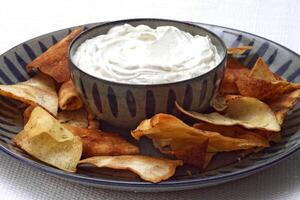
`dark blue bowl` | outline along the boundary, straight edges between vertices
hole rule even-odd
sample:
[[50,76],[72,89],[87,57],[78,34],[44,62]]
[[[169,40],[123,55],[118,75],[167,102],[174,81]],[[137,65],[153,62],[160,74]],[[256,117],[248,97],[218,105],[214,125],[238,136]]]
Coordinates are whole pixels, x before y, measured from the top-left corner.
[[[208,109],[212,98],[217,91],[221,80],[223,76],[227,55],[226,46],[220,38],[212,32],[200,26],[193,24],[171,20],[155,19],[130,19],[100,24],[85,31],[75,38],[69,48],[69,59],[72,78],[78,91],[79,91],[87,105],[88,105],[98,118],[107,122],[112,125],[125,128],[133,128],[144,119],[152,117],[155,113],[172,113],[175,100],[186,109],[198,111],[204,111]],[[193,35],[209,36],[216,47],[218,52],[221,56],[221,61],[216,67],[204,74],[197,77],[186,80],[164,84],[141,85],[120,83],[108,81],[94,76],[83,71],[74,64],[71,59],[79,46],[86,40],[108,32],[109,29],[117,25],[125,24],[126,23],[135,26],[144,24],[154,28],[165,25],[174,26]]]

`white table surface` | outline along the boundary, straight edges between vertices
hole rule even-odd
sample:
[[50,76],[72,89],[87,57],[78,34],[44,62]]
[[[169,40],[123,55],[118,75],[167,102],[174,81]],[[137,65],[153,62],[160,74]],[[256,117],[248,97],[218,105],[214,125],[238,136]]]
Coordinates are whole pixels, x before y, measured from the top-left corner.
[[[147,1],[137,0],[114,0],[56,1],[28,0],[24,1],[12,0],[2,0],[0,4],[0,54],[14,46],[26,40],[45,33],[63,28],[81,24],[102,21],[130,18],[143,17],[167,18],[208,23],[244,30],[273,40],[295,51],[300,54],[300,3],[296,0],[219,0],[202,1],[198,0],[151,0]],[[120,192],[98,189],[68,182],[51,176],[27,166],[0,152],[0,200],[18,200],[81,199],[146,199],[204,199],[209,200],[214,199],[231,200],[244,199],[248,200],[271,199],[300,199],[300,158],[299,153],[279,164],[255,175],[233,182],[208,188],[181,192],[157,193],[142,193]]]

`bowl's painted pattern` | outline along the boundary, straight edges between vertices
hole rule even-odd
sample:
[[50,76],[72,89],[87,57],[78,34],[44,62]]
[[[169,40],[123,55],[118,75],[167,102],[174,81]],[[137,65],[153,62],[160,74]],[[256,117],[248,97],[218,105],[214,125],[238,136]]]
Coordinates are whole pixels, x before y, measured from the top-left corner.
[[[137,177],[125,175],[121,172],[107,173],[103,170],[86,169],[80,168],[77,174],[65,172],[49,166],[37,161],[20,150],[11,143],[11,138],[23,128],[22,115],[22,105],[18,102],[2,97],[0,97],[0,146],[1,150],[11,156],[25,163],[45,172],[64,179],[72,181],[109,189],[138,191],[160,191],[181,190],[208,186],[235,180],[253,174],[282,160],[298,150],[300,146],[300,107],[298,104],[288,116],[283,127],[283,139],[277,144],[256,154],[252,154],[238,162],[233,163],[216,167],[205,172],[201,172],[195,169],[185,167],[179,168],[175,176],[168,180],[157,184],[153,184],[140,181]],[[242,45],[253,45],[254,49],[239,58],[247,66],[252,67],[258,56],[263,56],[272,69],[274,71],[288,79],[289,81],[300,82],[300,56],[288,49],[280,45],[268,40],[252,34],[223,27],[204,24],[200,24],[219,35],[224,41],[228,47],[232,47]],[[0,82],[3,84],[10,84],[25,80],[31,76],[26,73],[25,68],[26,64],[69,33],[72,29],[65,29],[38,37],[23,43],[11,49],[0,56]],[[147,146],[146,142],[142,140],[139,145],[145,147],[142,149],[145,153],[156,154],[153,150]],[[130,92],[126,94],[128,101],[133,101]],[[186,170],[191,170],[192,176],[187,175]],[[97,99],[97,92],[93,92]],[[91,24],[86,27],[90,27],[96,24]]]
[[161,113],[172,113],[176,101],[186,109],[202,112],[207,110],[210,106],[210,102],[213,96],[217,93],[220,81],[223,76],[227,57],[225,44],[213,33],[199,26],[192,24],[170,20],[144,19],[135,19],[131,20],[124,20],[105,23],[87,30],[78,36],[73,42],[69,50],[69,58],[73,56],[79,46],[85,41],[99,35],[104,34],[111,28],[117,25],[126,23],[135,26],[142,24],[146,24],[153,28],[158,26],[169,25],[175,26],[183,31],[187,31],[195,35],[209,36],[216,47],[223,61],[218,66],[206,73],[195,78],[174,83],[151,85],[133,85],[129,84],[115,83],[98,78],[86,73],[80,69],[69,59],[71,70],[72,79],[77,89],[84,98],[85,102],[97,116],[100,119],[104,120],[112,125],[127,128],[135,128],[144,118],[151,118],[154,114]]

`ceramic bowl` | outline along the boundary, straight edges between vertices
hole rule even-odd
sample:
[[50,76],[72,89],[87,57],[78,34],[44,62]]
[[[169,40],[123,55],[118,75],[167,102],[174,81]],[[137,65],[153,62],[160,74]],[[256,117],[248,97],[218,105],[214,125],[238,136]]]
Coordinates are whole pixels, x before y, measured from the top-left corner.
[[[193,24],[171,20],[153,19],[131,19],[129,20],[115,21],[98,25],[87,30],[74,39],[69,49],[69,59],[72,78],[78,91],[79,91],[85,102],[91,109],[98,118],[112,125],[125,128],[135,128],[144,118],[151,118],[154,114],[161,113],[172,113],[175,100],[186,109],[202,112],[208,109],[212,98],[218,89],[219,84],[222,78],[226,61],[226,46],[220,38],[212,32],[200,26]],[[153,84],[145,85],[127,84],[108,81],[87,73],[78,68],[72,61],[72,57],[80,45],[86,40],[102,34],[106,34],[110,28],[118,25],[127,24],[135,26],[143,24],[155,28],[159,26],[174,26],[193,35],[200,35],[204,36],[208,35],[211,39],[221,57],[221,61],[217,66],[206,73],[191,79],[164,84]]]

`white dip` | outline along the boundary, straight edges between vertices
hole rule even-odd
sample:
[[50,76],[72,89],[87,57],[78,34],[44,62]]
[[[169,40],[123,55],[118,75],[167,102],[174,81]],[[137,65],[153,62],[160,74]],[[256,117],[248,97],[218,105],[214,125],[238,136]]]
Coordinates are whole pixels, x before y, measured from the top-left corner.
[[204,37],[199,35],[193,36],[189,33],[182,31],[175,27],[171,26],[161,26],[153,29],[145,25],[141,25],[134,27],[126,23],[125,25],[117,26],[110,29],[107,34],[98,36],[87,40],[80,45],[72,59],[73,62],[81,69],[91,75],[107,80],[115,82],[135,84],[154,84],[175,82],[192,78],[200,75],[208,71],[220,63],[220,57],[215,47],[208,36]]

